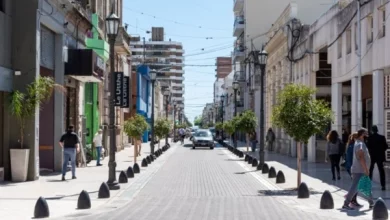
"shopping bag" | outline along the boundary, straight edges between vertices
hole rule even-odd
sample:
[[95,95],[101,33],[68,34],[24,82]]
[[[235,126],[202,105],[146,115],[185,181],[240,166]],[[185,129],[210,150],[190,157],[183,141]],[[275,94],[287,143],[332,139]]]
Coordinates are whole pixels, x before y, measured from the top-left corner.
[[371,197],[371,189],[372,185],[371,180],[369,177],[370,176],[364,176],[360,178],[358,185],[358,191],[363,194],[363,195],[367,197]]

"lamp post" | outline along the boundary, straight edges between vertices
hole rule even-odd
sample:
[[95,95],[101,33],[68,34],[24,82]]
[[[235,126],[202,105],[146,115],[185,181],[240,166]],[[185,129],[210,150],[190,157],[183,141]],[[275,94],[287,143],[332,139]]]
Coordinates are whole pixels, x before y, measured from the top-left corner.
[[115,41],[118,33],[120,20],[118,16],[113,12],[106,18],[105,24],[106,22],[106,29],[109,40],[110,48],[110,75],[109,79],[110,83],[109,108],[109,129],[110,141],[109,164],[108,162],[109,170],[109,177],[107,183],[111,190],[117,190],[121,188],[116,181],[116,163],[115,159],[116,147],[116,142],[115,119],[115,102],[114,98],[115,90],[114,71],[115,73],[114,49]]
[[264,142],[265,138],[264,137],[265,133],[264,114],[264,81],[265,71],[267,60],[268,54],[264,49],[262,52],[258,53],[257,58],[259,59],[255,61],[258,65],[259,65],[261,73],[261,79],[260,84],[261,82],[260,101],[260,149],[259,153],[260,165],[262,166],[264,163]]
[[178,114],[178,120],[180,126],[181,124],[181,109],[179,106],[177,109],[178,113],[177,116]]
[[[168,98],[169,99],[170,92],[167,88],[164,92],[165,100],[165,106],[166,120],[168,120],[168,106],[169,102]],[[168,135],[166,135],[165,142],[166,145],[168,145]]]
[[[233,83],[234,97],[234,118],[237,114],[237,92],[239,85],[238,81],[234,81]],[[237,148],[237,133],[235,130],[234,135],[234,147]]]
[[151,150],[151,155],[155,154],[154,153],[154,142],[155,138],[154,125],[154,90],[155,84],[157,73],[155,71],[151,71],[150,77],[152,86],[152,105],[151,122],[151,140],[150,144]]
[[[224,122],[224,97],[226,96],[222,95],[221,96],[221,121],[223,125]],[[224,132],[222,128],[221,137],[222,135],[222,140],[224,140]]]
[[173,133],[173,142],[177,141],[176,140],[176,101],[173,101],[173,104],[174,108],[173,109],[174,113],[173,120],[174,126],[173,130],[174,128]]

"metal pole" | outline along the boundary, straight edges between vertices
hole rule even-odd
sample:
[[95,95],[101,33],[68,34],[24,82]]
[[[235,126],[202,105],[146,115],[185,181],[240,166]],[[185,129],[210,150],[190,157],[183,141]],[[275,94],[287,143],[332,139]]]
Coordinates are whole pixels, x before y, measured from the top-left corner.
[[115,83],[114,76],[115,68],[114,53],[115,37],[111,35],[109,40],[110,42],[110,84],[109,107],[109,126],[110,144],[109,161],[108,165],[109,169],[109,178],[107,182],[108,185],[111,190],[116,190],[120,189],[120,187],[116,181],[116,163],[115,159],[116,147],[116,143],[115,120],[115,102],[114,98],[115,90]]
[[175,123],[176,117],[176,105],[174,105],[174,110],[173,108],[174,113],[173,120],[174,125],[173,136],[173,142],[177,141],[176,140],[176,121]]
[[[221,105],[222,108],[221,117],[222,125],[224,122],[224,102],[222,98],[221,103],[222,101],[222,107]],[[224,132],[222,128],[222,140],[224,140]]]
[[264,129],[265,125],[264,124],[264,77],[265,65],[260,65],[261,77],[261,82],[260,101],[260,148],[259,155],[260,165],[262,166],[264,163],[264,139],[265,141],[264,134],[265,134]]
[[[234,89],[234,117],[236,117],[237,113],[237,89]],[[237,148],[237,133],[235,130],[234,135],[234,147]]]
[[154,134],[155,136],[154,131],[154,89],[155,81],[156,80],[152,79],[152,105],[151,122],[151,140],[150,144],[151,150],[151,155],[155,154],[154,153],[154,139],[155,141]]
[[357,38],[358,44],[358,49],[357,53],[358,57],[358,80],[357,78],[358,83],[357,88],[358,92],[357,109],[357,128],[358,130],[361,126],[362,128],[362,114],[363,116],[362,109],[362,85],[361,80],[362,76],[361,61],[361,13],[360,0],[357,1],[358,6],[357,13],[357,22],[358,34]]
[[[166,120],[168,120],[168,97],[170,96],[166,96],[166,107],[165,105],[166,113]],[[168,135],[166,135],[165,144],[168,145]]]

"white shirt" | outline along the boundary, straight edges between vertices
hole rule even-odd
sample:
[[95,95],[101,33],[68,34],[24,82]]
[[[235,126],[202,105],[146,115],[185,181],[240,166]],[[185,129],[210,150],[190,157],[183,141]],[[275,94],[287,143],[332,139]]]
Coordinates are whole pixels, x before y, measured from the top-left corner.
[[101,147],[102,145],[102,134],[97,133],[94,138],[93,140],[95,147]]

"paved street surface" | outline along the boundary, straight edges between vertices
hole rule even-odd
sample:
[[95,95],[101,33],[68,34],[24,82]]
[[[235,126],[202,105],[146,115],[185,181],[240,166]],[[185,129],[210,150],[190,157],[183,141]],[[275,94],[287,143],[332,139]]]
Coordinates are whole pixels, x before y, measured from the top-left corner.
[[[88,191],[92,201],[92,208],[101,210],[103,205],[111,204],[115,202],[117,197],[130,186],[137,188],[136,185],[146,181],[159,167],[158,163],[164,162],[164,155],[158,159],[160,162],[155,162],[147,169],[141,168],[141,174],[136,175],[134,179],[129,179],[129,184],[121,184],[121,190],[117,191],[111,191],[111,199],[97,199],[97,193],[101,183],[107,181],[108,175],[108,162],[109,158],[107,156],[102,162],[103,166],[96,167],[96,161],[91,161],[86,168],[77,168],[76,173],[78,180],[70,180],[71,174],[69,171],[67,174],[67,181],[61,181],[61,173],[56,173],[45,176],[41,176],[38,181],[18,183],[6,182],[0,184],[0,219],[20,220],[30,219],[33,217],[35,202],[41,196],[46,197],[49,207],[51,217],[57,217],[76,212],[77,201],[79,194],[82,190]],[[117,178],[121,170],[126,170],[127,167],[134,164],[133,158],[134,152],[133,146],[127,146],[124,150],[116,153],[117,165]],[[141,159],[148,155],[150,151],[150,143],[144,143],[142,147],[142,155],[136,159],[139,164],[141,164]],[[162,141],[162,144],[166,142]]]
[[[89,216],[79,217],[78,219],[94,220],[119,219],[132,219],[136,220],[149,219],[200,219],[204,220],[218,219],[222,220],[235,219],[268,219],[272,220],[279,219],[295,219],[299,220],[322,219],[371,219],[371,212],[362,210],[346,213],[339,210],[340,196],[336,196],[336,210],[319,210],[319,195],[303,200],[298,200],[294,192],[290,193],[282,187],[275,184],[275,180],[268,179],[266,175],[263,175],[224,148],[218,147],[213,150],[206,148],[193,150],[187,141],[185,146],[176,147],[169,159],[132,200],[121,207],[111,211],[105,211]],[[125,192],[122,196],[125,202],[126,197],[134,195]],[[294,184],[296,179],[288,180]]]

